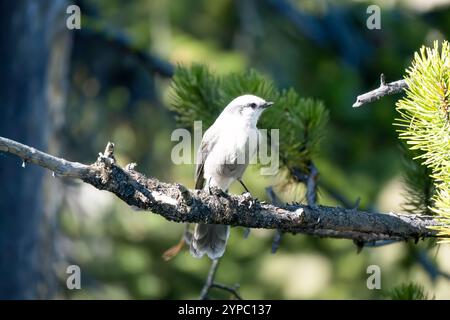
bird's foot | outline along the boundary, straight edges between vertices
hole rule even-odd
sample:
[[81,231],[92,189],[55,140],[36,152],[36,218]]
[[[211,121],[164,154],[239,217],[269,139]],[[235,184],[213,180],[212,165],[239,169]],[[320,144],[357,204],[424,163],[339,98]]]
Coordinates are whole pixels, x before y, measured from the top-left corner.
[[228,197],[228,194],[224,191],[221,189],[217,187],[208,187],[207,190],[209,194],[210,195],[214,195],[220,197]]

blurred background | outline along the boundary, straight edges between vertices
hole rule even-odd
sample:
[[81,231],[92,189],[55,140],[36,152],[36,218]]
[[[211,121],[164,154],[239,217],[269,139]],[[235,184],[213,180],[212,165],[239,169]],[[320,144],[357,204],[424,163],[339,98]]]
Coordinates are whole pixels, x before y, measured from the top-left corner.
[[[170,134],[176,127],[174,116],[169,110],[171,77],[177,64],[203,63],[217,74],[243,71],[253,68],[273,79],[279,88],[293,87],[301,96],[322,100],[330,112],[330,120],[320,156],[315,160],[324,188],[319,189],[319,204],[353,207],[358,203],[361,209],[380,212],[402,211],[405,189],[402,174],[402,155],[393,123],[396,116],[395,103],[400,96],[391,96],[358,109],[351,108],[357,95],[378,87],[381,72],[390,81],[401,79],[416,50],[437,40],[449,39],[450,31],[450,0],[377,1],[325,0],[216,0],[135,0],[31,1],[0,1],[0,134],[73,161],[93,163],[108,141],[116,143],[116,156],[120,165],[136,162],[141,173],[169,182],[177,182],[193,188],[193,166],[172,164]],[[115,299],[165,299],[198,298],[211,262],[207,259],[193,259],[186,249],[168,263],[161,258],[162,253],[180,239],[184,225],[169,222],[154,214],[132,210],[113,195],[77,181],[54,178],[50,172],[32,165],[23,166],[18,158],[0,153],[0,298]],[[400,284],[417,283],[423,286],[429,298],[450,299],[450,249],[448,245],[435,246],[433,242],[399,243],[377,248],[365,248],[358,255],[356,245],[350,240],[323,239],[302,235],[284,235],[278,253],[270,254],[274,230],[253,230],[245,240],[243,228],[232,228],[229,244],[218,271],[217,280],[228,285],[240,284],[239,292],[246,299],[385,299]],[[304,201],[304,189],[300,186],[282,187],[277,180],[260,177],[256,168],[250,168],[244,179],[250,190],[260,199],[268,200],[264,189],[270,185],[286,201]],[[381,290],[368,290],[366,268],[373,264],[380,265],[382,274]],[[381,30],[370,30],[366,27],[367,9],[372,3],[381,7]],[[80,30],[68,30],[66,9],[71,4],[79,5],[82,14]],[[66,267],[73,264],[81,267],[81,290],[68,290]],[[212,291],[212,298],[229,298],[226,292]],[[240,194],[243,189],[237,184],[231,191]]]

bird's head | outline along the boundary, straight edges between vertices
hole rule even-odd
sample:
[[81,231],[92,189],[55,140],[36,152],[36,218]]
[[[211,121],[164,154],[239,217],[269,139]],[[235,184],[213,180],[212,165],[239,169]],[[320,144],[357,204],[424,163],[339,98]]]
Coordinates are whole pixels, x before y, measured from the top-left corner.
[[226,107],[223,111],[222,114],[226,116],[232,116],[237,119],[241,119],[250,125],[256,126],[258,120],[263,111],[272,105],[274,103],[265,100],[257,96],[246,94],[238,97],[232,100]]

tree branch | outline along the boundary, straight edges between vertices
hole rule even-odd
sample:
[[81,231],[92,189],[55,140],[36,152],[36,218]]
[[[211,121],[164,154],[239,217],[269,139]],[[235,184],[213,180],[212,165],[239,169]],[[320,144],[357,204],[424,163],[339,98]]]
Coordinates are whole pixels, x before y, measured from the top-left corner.
[[420,250],[420,251],[416,253],[416,254],[418,261],[424,269],[428,274],[433,282],[437,279],[436,278],[440,276],[448,280],[450,280],[450,274],[441,270],[438,265],[435,264],[429,256],[427,251],[425,250]]
[[61,176],[76,178],[82,178],[88,176],[90,167],[80,163],[67,161],[61,158],[58,158],[35,149],[12,140],[0,137],[0,151],[1,151],[13,154],[21,158],[26,163],[28,162],[33,163],[50,170]]
[[398,93],[407,88],[407,84],[405,80],[400,80],[386,84],[384,74],[381,74],[380,79],[380,86],[376,89],[358,96],[356,101],[353,105],[353,108],[356,108],[368,103],[375,101],[387,95],[390,95]]
[[204,300],[209,299],[208,294],[211,288],[217,288],[228,292],[232,294],[236,299],[241,300],[243,300],[237,291],[238,287],[239,289],[239,284],[233,287],[222,284],[215,282],[215,278],[219,264],[220,259],[214,259],[216,260],[212,260],[211,266],[204,286],[200,294],[200,300]]
[[210,269],[204,286],[201,291],[199,299],[202,300],[206,300],[208,296],[209,291],[214,281],[215,275],[217,271],[219,263],[219,259],[215,259],[213,260],[212,260]]
[[160,58],[155,55],[149,53],[135,45],[126,34],[122,32],[98,23],[93,19],[88,19],[87,26],[77,31],[79,35],[92,37],[99,41],[103,42],[111,47],[136,58],[148,71],[155,73],[165,78],[171,78],[174,72],[174,68],[171,63]]
[[[275,229],[275,235],[273,239],[272,244],[271,253],[274,254],[276,253],[281,243],[283,233],[282,231],[277,229],[276,231]],[[272,186],[265,188],[266,192],[266,193],[272,204],[277,205],[277,206],[281,205],[281,202],[275,193]]]
[[352,202],[343,195],[331,185],[321,179],[319,183],[320,188],[337,201],[343,206],[347,208],[351,208],[356,206],[354,202]]
[[[297,169],[292,170],[292,173],[298,181],[300,181],[304,183],[306,187],[306,196],[307,202],[309,206],[315,206],[317,202],[317,185],[319,173],[316,167],[312,161],[309,164],[309,170],[308,174],[303,174]],[[279,247],[282,239],[283,231],[278,229],[277,228],[272,244],[272,254],[275,254]],[[280,206],[281,204],[272,187],[268,187],[270,188],[266,188],[266,193],[271,201],[271,203],[275,205]]]
[[307,202],[309,206],[315,206],[317,202],[317,183],[319,174],[317,169],[315,165],[311,162],[309,165],[309,172],[307,176],[306,185],[307,190],[306,193]]
[[342,238],[360,241],[393,240],[406,240],[437,236],[437,232],[428,227],[443,225],[432,217],[418,215],[389,213],[385,214],[360,211],[353,209],[315,205],[311,206],[296,204],[278,206],[259,201],[251,197],[248,193],[241,195],[232,195],[226,194],[215,188],[211,193],[200,190],[190,190],[179,184],[164,183],[155,178],[148,178],[134,170],[134,166],[128,166],[124,169],[116,165],[112,155],[112,145],[108,144],[106,154],[101,154],[94,164],[86,165],[58,158],[11,140],[0,137],[0,151],[14,154],[26,161],[51,170],[62,176],[77,178],[99,189],[111,192],[128,204],[158,214],[171,221],[196,223],[217,224],[255,228],[279,229],[284,232],[301,233],[325,237]]

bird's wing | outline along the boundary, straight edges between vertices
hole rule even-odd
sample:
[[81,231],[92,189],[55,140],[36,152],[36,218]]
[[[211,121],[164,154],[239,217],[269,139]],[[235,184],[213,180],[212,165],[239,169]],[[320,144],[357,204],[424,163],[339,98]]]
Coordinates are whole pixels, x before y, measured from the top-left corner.
[[216,142],[218,137],[215,133],[214,126],[212,126],[206,131],[204,135],[200,146],[197,152],[197,164],[195,174],[195,189],[202,189],[205,181],[204,176],[204,164],[209,154],[214,146]]

